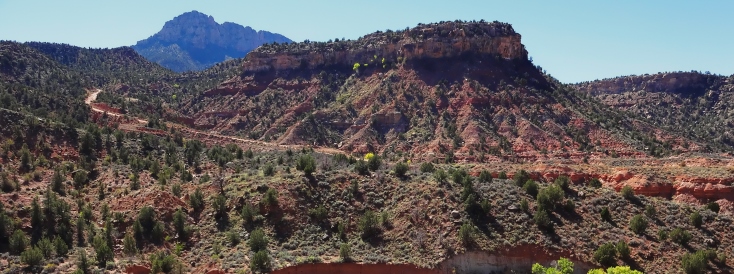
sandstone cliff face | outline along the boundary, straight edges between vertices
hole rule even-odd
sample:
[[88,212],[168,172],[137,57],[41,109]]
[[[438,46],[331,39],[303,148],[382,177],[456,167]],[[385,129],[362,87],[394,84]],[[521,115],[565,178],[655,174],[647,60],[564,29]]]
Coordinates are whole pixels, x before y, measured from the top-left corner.
[[[634,91],[659,92],[674,92],[701,93],[711,89],[715,89],[728,83],[724,78],[718,76],[703,74],[695,72],[679,72],[675,73],[662,73],[649,75],[631,76],[620,77],[595,81],[576,84],[577,88],[593,95],[608,94],[617,94]],[[734,88],[727,86],[726,91],[734,91]]]
[[527,52],[521,42],[520,34],[515,33],[509,25],[495,22],[490,24],[468,23],[457,23],[424,25],[401,33],[378,33],[367,36],[353,43],[344,41],[323,44],[319,43],[300,44],[285,51],[276,51],[274,46],[266,46],[259,48],[248,55],[243,63],[243,74],[271,70],[286,70],[302,68],[313,69],[324,66],[351,66],[355,63],[381,65],[386,62],[390,63],[425,58],[442,58],[459,56],[465,53],[499,55],[507,59],[527,59]]

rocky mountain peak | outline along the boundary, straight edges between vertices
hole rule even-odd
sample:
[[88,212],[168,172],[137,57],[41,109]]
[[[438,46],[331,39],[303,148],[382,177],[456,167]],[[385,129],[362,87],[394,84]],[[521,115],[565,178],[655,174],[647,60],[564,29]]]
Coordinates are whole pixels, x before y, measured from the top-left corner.
[[283,43],[292,41],[279,34],[263,31],[258,31],[232,22],[217,23],[213,17],[196,11],[192,11],[180,15],[165,23],[160,31],[147,39],[139,41],[133,48],[150,60],[158,63],[175,71],[200,70],[227,59],[244,57],[248,52],[263,44],[275,42]]

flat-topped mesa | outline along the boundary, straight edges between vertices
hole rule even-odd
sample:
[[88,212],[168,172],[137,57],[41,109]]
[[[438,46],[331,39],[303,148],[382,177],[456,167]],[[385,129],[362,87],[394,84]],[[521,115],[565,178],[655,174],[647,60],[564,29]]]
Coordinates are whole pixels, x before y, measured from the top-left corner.
[[243,64],[243,74],[269,70],[310,69],[333,66],[342,66],[351,67],[356,63],[379,66],[396,62],[417,59],[455,57],[466,53],[498,55],[506,59],[527,59],[527,52],[521,42],[521,35],[515,32],[510,24],[498,22],[462,22],[458,21],[429,24],[421,24],[414,28],[398,31],[377,32],[363,37],[355,41],[309,42],[286,44],[271,44],[263,45],[247,55]]
[[574,84],[579,91],[588,93],[592,95],[613,94],[619,94],[636,91],[682,93],[693,95],[696,94],[700,95],[709,90],[719,90],[730,91],[734,89],[732,77],[700,73],[698,72],[672,72],[668,73],[664,73],[624,76]]

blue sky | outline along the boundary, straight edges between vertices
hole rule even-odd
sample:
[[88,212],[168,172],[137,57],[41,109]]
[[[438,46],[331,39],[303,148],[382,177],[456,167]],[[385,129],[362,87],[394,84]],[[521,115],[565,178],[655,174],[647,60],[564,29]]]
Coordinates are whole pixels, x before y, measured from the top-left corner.
[[220,23],[228,21],[282,34],[296,41],[310,40],[319,41],[342,37],[354,39],[377,30],[402,29],[422,23],[455,20],[496,20],[511,23],[523,37],[523,42],[536,63],[563,82],[576,82],[632,74],[654,73],[663,71],[696,70],[728,75],[734,74],[734,16],[730,15],[734,7],[734,1],[491,1],[428,0],[420,1],[395,0],[349,1],[317,1],[291,0],[245,1],[129,0],[125,1],[35,0],[0,0],[0,40],[61,42],[86,47],[113,47],[131,45],[159,31],[165,22],[184,12],[195,10],[211,15]]

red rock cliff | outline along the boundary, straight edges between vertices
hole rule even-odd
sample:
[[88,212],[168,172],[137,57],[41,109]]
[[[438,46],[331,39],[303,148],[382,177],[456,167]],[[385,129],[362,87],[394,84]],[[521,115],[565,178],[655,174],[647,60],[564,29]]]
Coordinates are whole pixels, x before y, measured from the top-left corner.
[[308,67],[312,69],[322,66],[342,65],[351,67],[355,63],[381,65],[401,61],[424,58],[438,58],[458,56],[468,52],[486,54],[496,54],[508,59],[527,59],[527,52],[521,42],[521,36],[512,29],[511,25],[497,22],[489,23],[449,22],[445,23],[424,25],[403,31],[393,32],[379,32],[365,36],[355,41],[341,41],[324,43],[318,42],[313,42],[283,45],[265,45],[248,54],[243,64],[243,73],[271,70],[284,70]]

